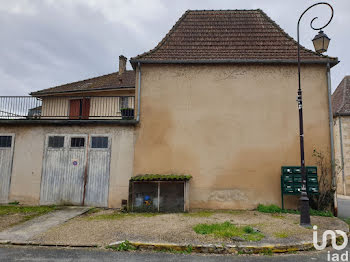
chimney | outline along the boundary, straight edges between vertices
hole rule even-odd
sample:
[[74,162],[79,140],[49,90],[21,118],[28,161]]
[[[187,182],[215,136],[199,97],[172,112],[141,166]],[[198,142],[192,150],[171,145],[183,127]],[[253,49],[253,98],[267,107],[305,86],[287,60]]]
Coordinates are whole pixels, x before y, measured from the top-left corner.
[[126,70],[126,66],[127,58],[125,56],[121,55],[119,57],[119,75],[122,75],[125,71]]

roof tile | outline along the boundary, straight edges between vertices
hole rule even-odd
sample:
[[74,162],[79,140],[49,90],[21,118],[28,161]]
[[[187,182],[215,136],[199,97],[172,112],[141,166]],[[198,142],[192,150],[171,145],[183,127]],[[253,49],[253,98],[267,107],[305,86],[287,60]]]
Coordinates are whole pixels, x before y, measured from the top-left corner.
[[[146,61],[149,62],[184,61],[195,61],[220,60],[224,61],[235,60],[292,60],[296,61],[297,55],[297,42],[284,31],[262,11],[258,10],[190,10],[186,11],[160,43],[153,49],[131,59],[131,63]],[[334,64],[337,63],[337,59],[322,55],[302,47],[301,50],[301,58],[310,61],[329,61]]]

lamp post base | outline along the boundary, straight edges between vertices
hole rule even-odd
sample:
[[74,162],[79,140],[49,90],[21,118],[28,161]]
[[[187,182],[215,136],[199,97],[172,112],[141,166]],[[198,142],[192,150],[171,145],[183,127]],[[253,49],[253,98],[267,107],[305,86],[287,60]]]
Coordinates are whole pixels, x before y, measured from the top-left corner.
[[309,199],[306,192],[304,190],[301,194],[300,201],[300,214],[301,212],[300,219],[300,225],[304,227],[310,227],[311,225],[309,209]]

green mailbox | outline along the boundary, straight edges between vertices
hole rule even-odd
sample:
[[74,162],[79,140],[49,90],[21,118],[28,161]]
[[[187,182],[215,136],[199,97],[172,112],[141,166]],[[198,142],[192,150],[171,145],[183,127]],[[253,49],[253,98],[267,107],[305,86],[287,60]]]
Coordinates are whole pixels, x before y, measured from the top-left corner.
[[[284,195],[299,195],[301,192],[302,183],[301,166],[281,166],[281,191],[282,205],[282,209],[284,209]],[[317,166],[306,166],[307,184],[307,193],[310,195],[315,194],[319,194],[319,189],[317,173]]]

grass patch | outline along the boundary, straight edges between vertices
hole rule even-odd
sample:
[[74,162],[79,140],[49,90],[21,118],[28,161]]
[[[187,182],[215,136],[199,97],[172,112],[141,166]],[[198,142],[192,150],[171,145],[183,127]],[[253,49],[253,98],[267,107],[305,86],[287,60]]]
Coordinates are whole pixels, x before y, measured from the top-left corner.
[[[292,210],[282,209],[276,205],[265,205],[259,204],[257,208],[257,211],[265,213],[286,213],[295,214],[299,214],[301,213],[297,210]],[[332,213],[329,211],[322,211],[311,209],[310,210],[310,215],[313,216],[319,216],[330,217],[334,217]]]
[[59,209],[59,207],[55,206],[27,206],[8,205],[4,206],[0,206],[0,216],[6,215],[17,214],[28,214],[28,216],[37,216],[45,214],[54,210]]
[[91,216],[86,217],[86,219],[91,220],[114,220],[130,218],[137,217],[152,217],[158,215],[158,213],[125,213],[117,211],[112,213],[107,214],[103,214],[99,215]]
[[274,233],[274,236],[277,238],[287,238],[289,236],[288,233],[284,232],[278,232]]
[[277,213],[272,213],[271,216],[275,218],[281,219],[285,219],[285,215],[284,215]]
[[350,218],[344,218],[346,219],[341,219],[350,226]]
[[212,211],[196,211],[198,212],[183,213],[184,216],[195,217],[209,217],[213,215],[215,213]]
[[212,234],[216,237],[222,238],[239,237],[247,241],[258,241],[265,237],[264,236],[263,234],[259,232],[255,232],[253,228],[249,226],[241,227],[239,227],[227,221],[223,223],[205,224],[200,224],[196,225],[193,229],[197,234]]

